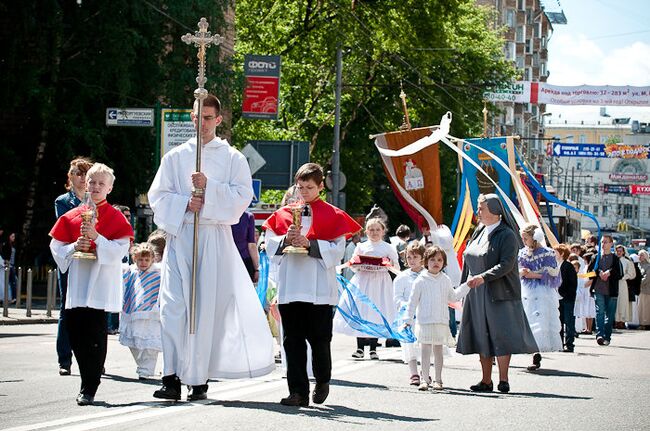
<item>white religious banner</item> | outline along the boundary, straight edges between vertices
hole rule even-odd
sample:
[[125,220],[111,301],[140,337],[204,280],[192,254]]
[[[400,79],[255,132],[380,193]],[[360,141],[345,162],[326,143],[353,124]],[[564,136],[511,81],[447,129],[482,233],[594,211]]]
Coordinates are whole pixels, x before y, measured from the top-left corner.
[[506,102],[540,104],[569,105],[627,106],[650,106],[650,87],[620,86],[592,86],[588,85],[574,86],[560,86],[542,82],[518,81],[509,86],[503,87],[483,94],[484,99],[491,102]]
[[161,150],[160,154],[161,158],[168,152],[175,147],[184,143],[190,139],[196,137],[196,130],[190,116],[192,109],[162,109],[161,114]]

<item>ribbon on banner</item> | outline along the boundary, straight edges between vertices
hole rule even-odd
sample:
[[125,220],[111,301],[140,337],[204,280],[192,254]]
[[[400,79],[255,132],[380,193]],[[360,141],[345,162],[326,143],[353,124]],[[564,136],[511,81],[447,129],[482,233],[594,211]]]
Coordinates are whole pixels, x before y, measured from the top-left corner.
[[[403,306],[394,322],[389,323],[385,317],[374,303],[362,292],[353,284],[341,275],[337,275],[340,296],[345,296],[346,300],[338,303],[344,306],[337,306],[337,310],[347,322],[351,328],[373,337],[380,338],[391,338],[408,343],[412,343],[416,341],[412,328],[403,326],[406,321],[406,307]],[[382,323],[371,322],[362,318],[357,305],[357,301],[367,305],[381,318]]]
[[261,250],[259,254],[259,261],[260,271],[258,281],[256,288],[256,292],[258,297],[264,309],[266,307],[267,299],[267,293],[269,282],[268,278],[270,262],[267,254],[265,250]]

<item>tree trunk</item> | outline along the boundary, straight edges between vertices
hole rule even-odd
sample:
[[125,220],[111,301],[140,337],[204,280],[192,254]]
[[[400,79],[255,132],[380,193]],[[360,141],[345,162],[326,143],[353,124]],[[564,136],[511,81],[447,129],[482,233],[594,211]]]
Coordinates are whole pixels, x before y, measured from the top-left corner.
[[31,231],[37,192],[39,184],[39,175],[43,158],[48,145],[50,123],[56,108],[55,104],[58,79],[60,68],[60,59],[63,36],[63,10],[60,9],[52,14],[53,18],[53,29],[50,61],[45,73],[49,73],[49,88],[40,107],[41,115],[41,127],[40,140],[36,151],[33,169],[33,175],[27,193],[25,213],[22,228],[22,246],[19,252],[22,256],[23,251],[29,249],[31,241]]

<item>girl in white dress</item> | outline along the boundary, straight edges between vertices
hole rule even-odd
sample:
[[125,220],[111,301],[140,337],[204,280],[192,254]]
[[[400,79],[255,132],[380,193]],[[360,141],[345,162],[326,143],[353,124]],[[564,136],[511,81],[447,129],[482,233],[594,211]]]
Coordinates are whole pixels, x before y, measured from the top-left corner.
[[[417,240],[407,246],[406,250],[406,261],[408,268],[403,271],[397,276],[393,282],[394,297],[396,309],[399,313],[401,309],[407,306],[412,290],[413,284],[424,268],[423,263],[425,248]],[[403,361],[408,364],[410,375],[410,384],[416,386],[420,386],[420,378],[417,368],[417,343],[411,343],[401,342],[403,353]]]
[[[396,315],[393,299],[392,281],[388,271],[390,267],[395,271],[399,271],[399,259],[395,248],[383,240],[386,229],[383,221],[378,218],[371,218],[366,222],[365,231],[368,240],[357,244],[352,259],[354,263],[351,267],[355,273],[350,282],[358,288],[379,310],[388,323],[392,323]],[[356,360],[364,357],[364,347],[368,344],[370,360],[378,360],[377,350],[378,340],[350,326],[341,313],[337,313],[334,319],[333,330],[336,332],[357,337],[357,349],[352,355]],[[355,301],[361,318],[369,322],[383,325],[384,321],[369,305],[360,301]],[[346,308],[351,308],[344,303],[349,300],[344,294],[340,300],[339,306]],[[374,263],[371,258],[380,258],[383,262],[379,264]]]
[[427,269],[420,274],[414,283],[408,304],[407,313],[408,319],[406,325],[412,326],[414,321],[413,315],[417,317],[417,321],[415,334],[421,349],[421,377],[419,390],[424,391],[429,390],[429,370],[431,363],[431,354],[433,349],[435,369],[435,380],[433,384],[433,390],[443,390],[441,375],[443,364],[443,345],[453,345],[454,341],[449,328],[449,318],[448,303],[460,301],[469,292],[469,288],[465,282],[455,290],[449,277],[442,270],[447,266],[447,255],[439,246],[431,246],[425,251],[424,259]]

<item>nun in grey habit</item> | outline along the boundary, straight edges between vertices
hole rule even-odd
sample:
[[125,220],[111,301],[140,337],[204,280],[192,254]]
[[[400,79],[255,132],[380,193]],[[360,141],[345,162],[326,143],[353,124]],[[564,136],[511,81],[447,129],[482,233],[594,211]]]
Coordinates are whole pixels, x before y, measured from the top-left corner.
[[464,254],[462,281],[473,287],[465,299],[459,336],[456,351],[462,354],[479,354],[482,368],[482,380],[469,388],[474,392],[488,392],[494,390],[491,378],[493,358],[497,358],[499,373],[498,391],[506,393],[510,390],[508,372],[511,354],[535,353],[539,350],[529,326],[521,300],[521,290],[517,257],[521,243],[515,223],[496,194],[479,195],[478,202],[478,218],[480,223],[469,241]]

